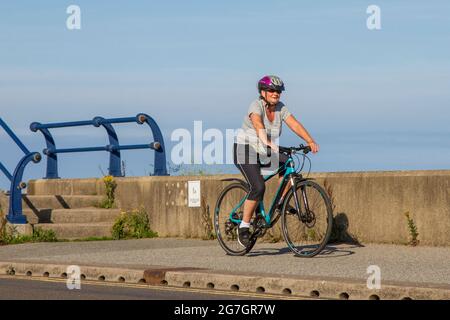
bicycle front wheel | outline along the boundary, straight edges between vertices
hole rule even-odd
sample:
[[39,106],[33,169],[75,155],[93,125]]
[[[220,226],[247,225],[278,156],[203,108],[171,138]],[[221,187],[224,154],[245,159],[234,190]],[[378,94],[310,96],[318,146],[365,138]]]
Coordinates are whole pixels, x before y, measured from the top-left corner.
[[224,249],[227,254],[236,256],[240,255],[244,255],[250,251],[256,242],[256,238],[245,248],[240,245],[237,240],[238,234],[238,223],[231,220],[229,215],[232,214],[232,217],[240,222],[242,220],[243,214],[244,201],[247,194],[248,190],[245,186],[239,183],[234,183],[227,186],[220,194],[215,207],[214,223],[216,235],[220,245]]
[[[298,256],[303,257],[312,257],[320,253],[326,245],[330,237],[332,229],[333,217],[331,203],[328,196],[322,187],[313,181],[307,180],[296,181],[295,188],[295,194],[291,188],[286,197],[282,210],[282,228],[283,236],[290,249]],[[298,201],[298,205],[299,211],[297,210],[296,201]]]

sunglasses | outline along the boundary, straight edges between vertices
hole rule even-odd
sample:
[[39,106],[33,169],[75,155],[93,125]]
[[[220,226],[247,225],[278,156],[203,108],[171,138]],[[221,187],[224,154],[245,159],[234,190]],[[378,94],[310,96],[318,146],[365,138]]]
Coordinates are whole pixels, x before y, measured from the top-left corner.
[[277,92],[275,93],[281,94],[281,91],[279,90],[270,89],[268,90],[267,91],[267,92],[272,93]]

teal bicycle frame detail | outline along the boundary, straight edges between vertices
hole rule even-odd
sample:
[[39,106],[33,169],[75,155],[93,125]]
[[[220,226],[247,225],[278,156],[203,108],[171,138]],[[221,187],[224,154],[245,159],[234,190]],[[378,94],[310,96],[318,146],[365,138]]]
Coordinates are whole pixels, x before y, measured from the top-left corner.
[[[276,175],[282,170],[286,169],[284,174],[283,179],[278,187],[277,191],[271,205],[268,213],[266,214],[263,201],[259,201],[259,209],[257,209],[257,213],[261,214],[265,221],[267,226],[270,224],[273,211],[275,207],[275,203],[281,191],[288,179],[291,174],[295,173],[295,168],[289,163],[293,163],[293,158],[289,157],[285,164],[277,169],[274,173],[263,177],[265,182],[269,180]],[[241,207],[247,198],[248,194],[240,200],[238,206],[234,207],[230,215],[230,221],[231,221],[237,224],[240,224],[242,220],[240,219],[233,218],[233,216],[237,210]]]

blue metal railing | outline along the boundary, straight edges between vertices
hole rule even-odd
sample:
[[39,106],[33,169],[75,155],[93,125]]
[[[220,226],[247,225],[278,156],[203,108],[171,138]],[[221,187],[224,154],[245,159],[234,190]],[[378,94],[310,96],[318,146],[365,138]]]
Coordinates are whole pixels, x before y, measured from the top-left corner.
[[[42,123],[34,122],[29,127],[34,132],[40,131],[43,134],[46,141],[46,148],[42,151],[47,157],[47,164],[46,179],[53,179],[58,178],[58,161],[57,154],[62,153],[88,152],[99,151],[106,151],[110,153],[109,166],[109,174],[116,177],[122,176],[121,169],[121,159],[120,150],[145,149],[151,149],[155,150],[154,167],[154,175],[160,176],[167,175],[165,147],[161,132],[155,121],[147,114],[140,113],[135,117],[117,118],[107,119],[100,117],[96,117],[92,120],[71,122],[40,124]],[[56,148],[55,142],[49,130],[49,129],[60,128],[86,126],[91,125],[97,127],[101,126],[106,130],[109,140],[109,144],[105,146],[70,148],[60,149]],[[147,123],[152,132],[155,142],[147,144],[125,145],[120,145],[117,135],[112,124],[127,123],[133,122],[140,124]]]
[[9,209],[7,219],[10,223],[19,224],[23,224],[27,223],[26,216],[22,212],[22,189],[26,188],[26,183],[22,181],[24,170],[27,164],[32,161],[37,164],[41,159],[41,154],[37,152],[30,152],[20,140],[0,117],[0,125],[23,152],[25,154],[18,163],[13,174],[8,171],[0,161],[0,169],[11,182],[10,188]]

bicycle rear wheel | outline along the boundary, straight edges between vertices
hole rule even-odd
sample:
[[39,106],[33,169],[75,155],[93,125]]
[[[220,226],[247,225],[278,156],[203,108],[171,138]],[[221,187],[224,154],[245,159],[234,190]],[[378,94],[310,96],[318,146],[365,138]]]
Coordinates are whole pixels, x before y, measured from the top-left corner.
[[[330,237],[332,229],[333,217],[331,203],[328,196],[321,186],[314,182],[309,180],[296,181],[295,194],[291,188],[287,195],[282,210],[282,228],[283,236],[290,249],[298,256],[303,257],[312,257],[320,253],[326,245]],[[300,212],[297,211],[295,203],[297,198]]]
[[240,245],[237,240],[238,223],[234,222],[230,220],[230,213],[233,213],[233,219],[242,220],[244,203],[243,199],[244,199],[248,192],[248,190],[242,183],[234,183],[227,186],[221,193],[218,198],[215,209],[214,220],[215,231],[220,245],[224,249],[227,254],[236,256],[240,255],[244,255],[252,249],[256,241],[256,238],[245,248]]

